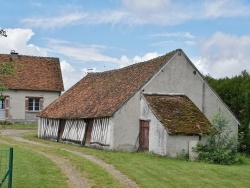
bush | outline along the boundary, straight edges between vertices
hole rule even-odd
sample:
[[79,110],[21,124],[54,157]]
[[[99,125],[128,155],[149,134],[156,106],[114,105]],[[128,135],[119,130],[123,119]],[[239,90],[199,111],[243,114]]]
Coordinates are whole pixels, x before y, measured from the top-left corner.
[[207,162],[215,164],[223,164],[228,165],[232,164],[241,163],[242,162],[238,156],[237,150],[237,146],[238,144],[236,135],[232,135],[232,131],[228,125],[228,119],[221,113],[220,109],[219,112],[213,117],[211,131],[210,129],[210,134],[206,137],[207,139],[205,144],[199,143],[198,143],[196,148],[194,150],[198,152],[198,160]]

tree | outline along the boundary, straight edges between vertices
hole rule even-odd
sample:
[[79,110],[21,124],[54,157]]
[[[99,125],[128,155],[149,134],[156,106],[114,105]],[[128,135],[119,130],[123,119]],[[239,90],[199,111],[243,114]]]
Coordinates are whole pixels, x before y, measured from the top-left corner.
[[1,29],[0,31],[0,35],[3,35],[1,36],[7,37],[6,32],[5,30]]
[[238,163],[239,161],[237,157],[237,139],[236,135],[232,135],[232,130],[231,130],[229,125],[228,124],[228,120],[224,114],[219,110],[219,111],[213,118],[212,123],[212,127],[209,134],[207,137],[206,144],[198,143],[196,148],[195,149],[198,153],[198,160],[199,160],[215,164],[226,164],[226,165]]
[[208,82],[219,95],[222,99],[230,108],[237,117],[240,120],[241,124],[239,127],[239,135],[238,135],[240,143],[239,148],[238,148],[240,152],[243,152],[250,153],[250,97],[250,74],[245,70],[243,71],[242,71],[240,75],[235,76],[231,78],[226,77],[226,78],[215,79],[213,78],[209,75],[205,76],[206,81]]

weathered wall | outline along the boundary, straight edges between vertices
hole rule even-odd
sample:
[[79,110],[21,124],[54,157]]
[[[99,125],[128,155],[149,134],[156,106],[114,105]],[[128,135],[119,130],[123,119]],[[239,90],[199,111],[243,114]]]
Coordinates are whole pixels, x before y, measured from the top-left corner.
[[167,151],[166,155],[168,155],[172,157],[179,157],[187,153],[189,153],[189,142],[192,141],[199,141],[199,136],[193,136],[175,135],[169,135],[167,140],[168,144],[167,145]]
[[59,92],[39,91],[33,91],[19,90],[13,91],[15,90],[7,90],[9,91],[4,91],[3,95],[8,96],[9,96],[9,114],[8,121],[13,122],[35,123],[37,123],[38,120],[37,116],[36,118],[37,113],[31,112],[26,112],[25,109],[26,96],[33,97],[42,97],[43,99],[43,109],[46,107],[56,99],[59,97]]
[[141,118],[139,119],[146,120],[150,120],[149,125],[149,152],[153,152],[164,156],[167,154],[167,147],[168,141],[167,143],[168,134],[166,130],[165,129],[152,112],[142,97],[141,100]]
[[227,115],[230,121],[229,123],[234,131],[237,132],[238,128],[238,122],[221,100],[212,90],[206,83],[199,74],[192,64],[191,64],[183,53],[180,53],[180,55],[176,55],[170,62],[166,64],[164,68],[160,71],[158,73],[151,81],[142,88],[143,92],[162,93],[167,93],[165,94],[174,93],[183,93],[189,97],[200,110],[204,113],[207,118],[211,121],[213,115],[217,113],[220,107],[221,111]]
[[138,147],[138,143],[137,143],[139,135],[139,128],[140,106],[140,94],[138,91],[123,107],[116,112],[114,117],[111,121],[113,122],[113,126],[111,132],[113,135],[111,139],[112,143],[110,144],[113,146],[112,149],[119,150],[133,151],[137,149]]

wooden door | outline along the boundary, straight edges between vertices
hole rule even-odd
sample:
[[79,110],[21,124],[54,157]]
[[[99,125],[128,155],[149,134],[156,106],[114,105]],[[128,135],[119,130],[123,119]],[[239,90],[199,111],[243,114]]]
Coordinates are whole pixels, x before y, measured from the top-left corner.
[[66,120],[62,120],[61,118],[58,131],[58,140],[56,141],[61,141],[62,139],[62,137],[64,130],[66,122]]
[[91,136],[93,125],[94,119],[90,119],[84,122],[86,122],[85,139],[85,145],[89,145],[90,144]]
[[142,151],[148,151],[149,149],[149,121],[141,120],[140,121],[140,126],[139,141],[139,150]]

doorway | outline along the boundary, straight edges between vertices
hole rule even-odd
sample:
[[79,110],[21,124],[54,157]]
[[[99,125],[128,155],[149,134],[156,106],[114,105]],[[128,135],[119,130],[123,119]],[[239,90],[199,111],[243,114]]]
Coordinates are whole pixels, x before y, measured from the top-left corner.
[[139,141],[139,151],[148,151],[149,149],[149,121],[147,120],[140,120],[140,126]]

